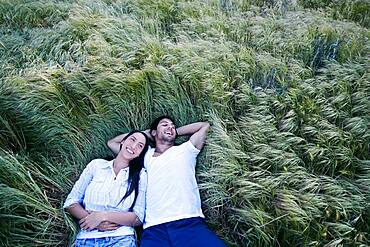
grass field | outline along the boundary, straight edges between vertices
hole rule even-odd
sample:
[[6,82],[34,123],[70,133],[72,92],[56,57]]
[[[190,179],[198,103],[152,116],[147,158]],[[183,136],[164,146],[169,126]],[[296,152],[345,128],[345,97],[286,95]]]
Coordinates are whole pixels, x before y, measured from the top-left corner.
[[62,204],[81,171],[91,159],[112,155],[105,144],[110,137],[134,129],[145,129],[155,117],[166,113],[174,116],[178,125],[203,120],[212,123],[207,143],[198,160],[197,175],[205,215],[210,226],[229,246],[370,246],[370,19],[370,2],[365,0],[210,0],[196,1],[174,0],[54,0],[0,0],[0,241],[2,246],[64,246],[72,244],[78,230],[72,218],[62,210]]

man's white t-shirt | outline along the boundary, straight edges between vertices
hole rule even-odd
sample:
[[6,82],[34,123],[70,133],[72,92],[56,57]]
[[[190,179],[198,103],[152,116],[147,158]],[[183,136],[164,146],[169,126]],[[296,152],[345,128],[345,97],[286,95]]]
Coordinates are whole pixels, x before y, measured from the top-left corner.
[[155,149],[151,147],[146,154],[145,159],[145,166],[148,176],[148,181],[146,199],[146,214],[144,224],[144,229],[156,225],[181,219],[196,217],[204,217],[202,212],[199,191],[195,176],[195,172],[196,158],[200,151],[189,141],[177,146],[173,146],[157,157],[153,157]]

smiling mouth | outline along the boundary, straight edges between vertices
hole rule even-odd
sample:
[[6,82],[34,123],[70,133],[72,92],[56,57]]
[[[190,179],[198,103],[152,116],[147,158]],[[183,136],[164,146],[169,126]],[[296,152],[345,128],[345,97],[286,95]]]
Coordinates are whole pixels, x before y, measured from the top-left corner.
[[135,154],[134,153],[131,149],[127,148],[126,147],[126,151],[131,154]]

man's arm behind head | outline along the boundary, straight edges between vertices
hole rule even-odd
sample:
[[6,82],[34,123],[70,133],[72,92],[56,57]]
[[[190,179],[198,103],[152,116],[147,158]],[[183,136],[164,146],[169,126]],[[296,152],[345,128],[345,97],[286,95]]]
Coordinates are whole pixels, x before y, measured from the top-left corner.
[[201,150],[203,147],[205,143],[207,132],[210,126],[211,125],[207,122],[198,122],[194,123],[179,127],[177,130],[178,135],[191,135],[190,140],[193,145],[198,149]]

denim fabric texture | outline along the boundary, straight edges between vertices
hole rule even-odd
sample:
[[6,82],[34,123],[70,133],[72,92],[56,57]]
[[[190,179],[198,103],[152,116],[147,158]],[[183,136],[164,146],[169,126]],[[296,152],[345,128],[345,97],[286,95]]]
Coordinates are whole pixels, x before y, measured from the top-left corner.
[[96,238],[76,239],[75,246],[76,247],[136,247],[136,243],[135,238],[133,235],[128,235],[124,236],[110,237]]

